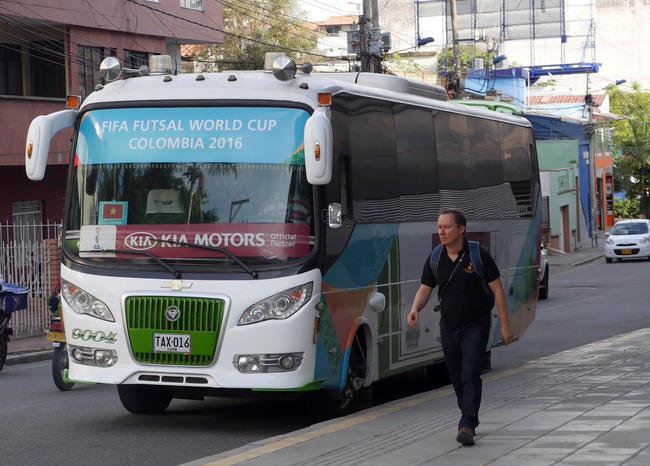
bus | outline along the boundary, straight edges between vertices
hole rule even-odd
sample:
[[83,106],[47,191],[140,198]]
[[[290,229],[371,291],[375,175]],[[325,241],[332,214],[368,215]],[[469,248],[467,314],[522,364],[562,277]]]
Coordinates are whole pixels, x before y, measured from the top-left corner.
[[[283,54],[270,54],[261,71],[173,74],[169,56],[153,56],[148,73],[122,69],[118,60],[109,56],[101,66],[104,81],[79,105],[33,119],[27,136],[25,157],[27,177],[36,181],[44,177],[51,138],[63,128],[74,128],[62,230],[61,305],[69,358],[69,380],[116,385],[124,409],[137,414],[163,413],[174,398],[259,395],[267,393],[312,394],[336,416],[354,412],[377,380],[443,361],[434,298],[422,313],[419,327],[407,328],[406,321],[425,261],[438,242],[436,221],[441,208],[462,208],[468,219],[468,238],[478,240],[491,252],[501,270],[514,336],[519,339],[536,316],[541,215],[540,184],[533,131],[526,119],[449,102],[442,87],[393,76],[368,73],[312,73],[310,64],[298,65]],[[499,340],[496,309],[486,361]]]

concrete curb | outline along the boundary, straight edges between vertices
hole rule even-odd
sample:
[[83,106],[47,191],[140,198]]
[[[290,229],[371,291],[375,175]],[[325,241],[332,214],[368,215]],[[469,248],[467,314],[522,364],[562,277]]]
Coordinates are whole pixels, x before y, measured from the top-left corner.
[[7,366],[17,365],[19,364],[35,362],[43,361],[52,359],[53,350],[46,350],[7,355],[7,358],[5,364]]
[[595,261],[605,257],[601,254],[597,255],[594,255],[590,257],[585,258],[579,261],[572,263],[573,266],[578,266]]

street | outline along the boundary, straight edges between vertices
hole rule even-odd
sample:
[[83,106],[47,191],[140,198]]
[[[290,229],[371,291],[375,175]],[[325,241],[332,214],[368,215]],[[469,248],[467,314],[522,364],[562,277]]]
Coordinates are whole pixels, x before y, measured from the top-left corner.
[[[5,432],[1,463],[5,465],[80,464],[142,464],[175,465],[235,448],[248,443],[305,427],[313,422],[301,403],[210,399],[203,402],[174,400],[165,414],[158,416],[137,416],[127,413],[122,407],[114,387],[77,385],[71,392],[60,392],[54,387],[50,372],[50,362],[46,361],[9,367],[0,374],[0,406]],[[650,325],[645,296],[639,285],[647,280],[650,269],[647,261],[606,264],[603,260],[551,275],[550,298],[539,303],[536,320],[521,341],[511,346],[493,351],[493,367],[496,371],[517,367],[528,361]],[[411,374],[376,385],[377,398],[382,402],[409,395],[416,391],[430,390],[431,386],[421,374]]]

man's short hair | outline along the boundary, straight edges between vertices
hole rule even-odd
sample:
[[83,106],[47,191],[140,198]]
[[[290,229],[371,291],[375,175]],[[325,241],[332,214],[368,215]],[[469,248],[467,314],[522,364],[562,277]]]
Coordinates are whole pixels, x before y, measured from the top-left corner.
[[444,209],[440,211],[439,216],[447,214],[452,215],[454,216],[454,220],[457,225],[466,227],[467,225],[467,220],[464,213],[460,210],[456,209]]

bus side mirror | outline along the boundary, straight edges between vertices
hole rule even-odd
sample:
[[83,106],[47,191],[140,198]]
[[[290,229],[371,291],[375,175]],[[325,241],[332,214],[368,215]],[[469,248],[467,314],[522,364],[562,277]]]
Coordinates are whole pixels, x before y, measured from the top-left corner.
[[25,167],[27,176],[32,180],[39,181],[43,179],[45,173],[50,147],[50,143],[53,136],[61,130],[73,126],[78,112],[75,110],[70,109],[57,112],[47,115],[42,115],[35,118],[31,123],[28,131],[25,152]]
[[304,136],[305,167],[308,182],[314,185],[322,185],[327,184],[331,181],[332,171],[333,152],[332,131],[331,123],[327,115],[328,108],[320,107],[310,116],[305,125]]
[[330,228],[336,229],[342,227],[342,209],[341,204],[337,203],[333,203],[328,205],[328,224]]

